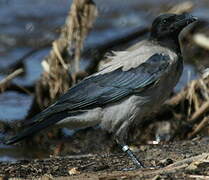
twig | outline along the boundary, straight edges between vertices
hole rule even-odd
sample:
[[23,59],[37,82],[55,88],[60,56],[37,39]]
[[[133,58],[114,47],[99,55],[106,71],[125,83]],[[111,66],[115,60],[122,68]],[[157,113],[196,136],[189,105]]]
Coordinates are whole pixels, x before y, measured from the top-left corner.
[[35,48],[31,50],[25,54],[20,58],[14,61],[16,62],[12,64],[8,67],[6,68],[8,69],[2,68],[0,68],[0,71],[4,73],[8,73],[15,70],[16,69],[23,68],[24,64],[23,65],[24,60],[25,60],[34,54],[41,50],[46,49],[44,48],[49,48],[51,46],[51,42],[47,43],[41,46]]
[[194,7],[194,3],[190,1],[186,1],[175,5],[168,11],[166,12],[171,13],[179,14],[192,11],[192,10]]
[[76,81],[76,74],[79,70],[79,62],[84,40],[88,33],[92,27],[97,14],[97,10],[95,5],[92,0],[73,0],[68,16],[66,19],[65,24],[58,39],[53,42],[53,47],[48,56],[44,60],[42,64],[44,68],[44,71],[39,82],[36,85],[36,93],[35,100],[32,107],[40,107],[39,111],[43,109],[49,105],[58,97],[69,89]]
[[0,81],[0,85],[4,84],[10,81],[17,76],[23,72],[23,69],[18,69],[16,70],[5,78]]
[[188,134],[188,138],[192,138],[204,128],[208,125],[209,119],[209,117],[204,117],[204,118],[195,128],[192,132]]
[[205,180],[209,180],[209,176],[203,175],[188,175],[189,178],[192,178],[200,180],[201,179]]
[[184,159],[176,162],[172,164],[167,166],[164,168],[157,170],[152,171],[154,172],[144,173],[146,174],[142,173],[145,175],[154,175],[159,174],[170,173],[177,170],[188,167],[188,165],[195,161],[197,161],[201,159],[202,160],[206,159],[207,157],[208,159],[209,153],[203,153],[203,154],[191,157],[191,158]]
[[183,99],[185,98],[187,93],[186,89],[183,90],[174,96],[170,99],[165,102],[165,104],[169,105],[170,106],[175,106],[179,104],[182,100]]
[[203,154],[195,156],[185,159],[184,159],[180,161],[174,162],[176,163],[171,164],[164,168],[165,169],[172,169],[172,168],[180,166],[186,164],[187,165],[195,161],[197,161],[201,159],[203,160],[208,158],[209,154],[209,153],[203,153]]
[[22,73],[23,73],[23,69],[21,68],[16,70],[5,78],[0,81],[0,91],[3,92],[7,86],[8,83],[13,79]]
[[203,34],[198,33],[194,35],[193,38],[194,42],[201,47],[205,49],[209,50],[209,37],[208,37]]
[[190,119],[187,120],[193,123],[201,116],[208,111],[209,111],[209,101],[207,101],[203,104],[202,105],[195,113],[194,113]]
[[46,160],[51,160],[51,158],[56,159],[62,159],[60,160],[64,159],[68,159],[72,160],[86,158],[94,158],[98,156],[99,155],[93,154],[82,154],[80,155],[70,155],[62,157],[63,156],[50,156],[50,158],[46,158],[45,160],[48,161]]
[[7,88],[8,91],[15,91],[19,93],[27,94],[32,96],[34,92],[34,86],[32,85],[23,86],[16,84],[12,82],[10,82],[10,84]]

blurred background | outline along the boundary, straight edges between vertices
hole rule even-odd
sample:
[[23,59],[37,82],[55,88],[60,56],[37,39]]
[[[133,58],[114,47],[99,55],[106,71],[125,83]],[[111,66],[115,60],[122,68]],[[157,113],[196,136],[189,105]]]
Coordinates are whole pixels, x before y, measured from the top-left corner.
[[[16,125],[27,117],[33,103],[35,88],[35,84],[42,74],[41,62],[49,53],[51,49],[53,41],[58,38],[70,8],[71,0],[0,0],[0,82],[17,69],[22,68],[25,72],[13,79],[9,84],[0,94],[0,138],[3,139],[6,135],[11,135],[17,132]],[[198,25],[192,27],[187,31],[182,33],[182,44],[185,61],[184,72],[179,83],[176,87],[174,93],[179,93],[192,80],[200,78],[209,66],[209,1],[201,0],[192,1],[172,0],[128,0],[94,0],[99,12],[98,16],[90,33],[87,37],[84,44],[84,51],[90,47],[93,49],[102,49],[102,53],[114,50],[121,50],[129,46],[146,37],[148,33],[145,29],[149,28],[153,19],[161,13],[170,11],[174,8],[180,8],[185,4],[185,9],[195,16],[199,17]],[[13,146],[0,145],[0,161],[14,161],[18,159],[33,158],[43,158],[52,155],[81,154],[92,152],[99,152],[102,150],[114,151],[114,145],[111,144],[110,136],[104,132],[98,133],[98,127],[83,130],[78,133],[68,129],[56,130],[51,130],[43,133],[37,137],[31,142],[25,142],[19,145]],[[177,133],[170,130],[173,125],[168,120],[163,122],[149,126],[150,131],[154,128],[156,131],[152,133],[145,138],[138,138],[138,143],[142,143],[156,142],[162,135],[157,135],[162,129],[166,128],[166,136],[162,141],[166,140],[170,142],[172,134]],[[144,30],[141,36],[137,36],[125,42],[117,41],[121,43],[114,44],[115,40],[120,40],[139,30]],[[84,72],[90,63],[92,57],[86,56],[81,57],[80,67]],[[181,140],[186,137],[181,134]],[[106,46],[111,43],[115,45]],[[62,145],[67,143],[68,145]]]

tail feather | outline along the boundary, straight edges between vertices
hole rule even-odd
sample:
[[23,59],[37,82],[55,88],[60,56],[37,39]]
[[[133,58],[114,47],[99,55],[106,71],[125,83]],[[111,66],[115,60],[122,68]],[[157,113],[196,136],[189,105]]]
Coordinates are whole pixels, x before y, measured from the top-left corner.
[[36,121],[36,123],[30,127],[29,127],[22,131],[24,132],[19,132],[21,133],[17,135],[8,139],[9,140],[5,140],[4,144],[8,145],[13,144],[29,136],[33,135],[42,130],[48,127],[69,116],[69,114],[64,112],[59,112],[61,113],[58,113],[52,116],[50,116],[46,119],[40,121]]

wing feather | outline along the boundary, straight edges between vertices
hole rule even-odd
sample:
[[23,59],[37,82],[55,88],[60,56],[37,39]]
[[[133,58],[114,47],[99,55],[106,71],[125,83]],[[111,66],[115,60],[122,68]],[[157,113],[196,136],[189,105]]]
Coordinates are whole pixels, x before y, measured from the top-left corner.
[[[116,70],[109,73],[103,74],[99,74],[95,76],[92,76],[82,81],[69,90],[69,91],[59,98],[57,102],[42,112],[47,116],[62,111],[68,110],[69,111],[73,111],[92,108],[106,105],[108,103],[113,103],[130,95],[135,92],[139,93],[149,87],[149,85],[153,83],[159,79],[168,69],[170,62],[170,58],[168,55],[158,54],[154,54],[145,62],[136,68],[133,68],[127,71],[124,71],[120,68]],[[37,119],[38,117],[34,118]]]

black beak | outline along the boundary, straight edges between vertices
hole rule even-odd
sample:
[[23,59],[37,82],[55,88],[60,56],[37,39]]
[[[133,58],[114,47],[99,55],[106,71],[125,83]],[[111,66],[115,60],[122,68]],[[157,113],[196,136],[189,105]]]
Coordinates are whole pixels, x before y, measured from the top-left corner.
[[174,31],[180,31],[188,25],[198,20],[198,18],[191,15],[184,13],[186,14],[176,15],[176,21],[171,25],[171,29]]

